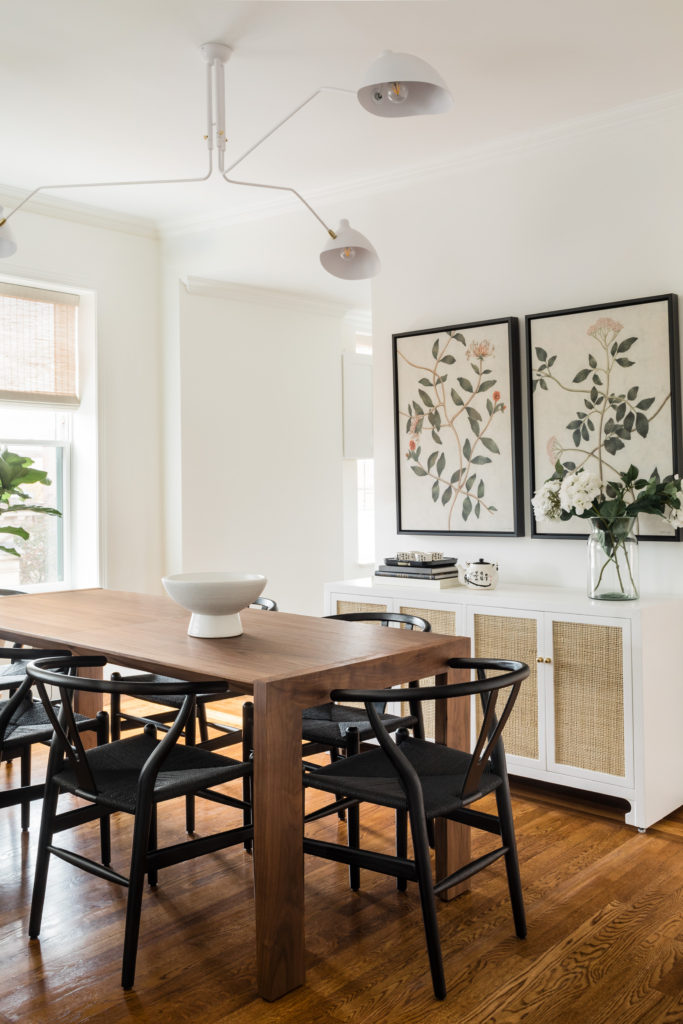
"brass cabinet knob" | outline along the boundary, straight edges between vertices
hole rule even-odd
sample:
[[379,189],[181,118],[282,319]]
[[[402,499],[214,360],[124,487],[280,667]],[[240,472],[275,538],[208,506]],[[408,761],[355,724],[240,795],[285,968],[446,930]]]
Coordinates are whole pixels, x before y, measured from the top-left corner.
[[547,657],[544,659],[546,664],[550,664],[551,662],[551,658]]
[[543,659],[544,660],[542,656],[538,656],[537,659],[538,664],[543,663]]

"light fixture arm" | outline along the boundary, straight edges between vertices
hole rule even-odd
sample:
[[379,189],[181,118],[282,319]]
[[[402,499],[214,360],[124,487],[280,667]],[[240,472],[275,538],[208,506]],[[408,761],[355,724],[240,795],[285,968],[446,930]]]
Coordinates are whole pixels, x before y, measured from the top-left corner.
[[230,172],[242,162],[261,145],[320,94],[324,92],[339,92],[353,95],[352,90],[334,87],[320,87],[289,113],[258,140],[235,161],[224,169],[222,165],[223,161],[223,154],[219,152],[219,170],[226,182],[237,185],[287,191],[291,193],[306,207],[325,229],[332,238],[337,238],[336,234],[323,220],[313,208],[294,187],[267,184],[240,180],[229,177]]
[[209,151],[209,165],[206,174],[197,177],[166,179],[153,179],[122,181],[94,182],[40,185],[30,193],[0,221],[0,227],[4,224],[39,192],[45,190],[81,188],[111,187],[137,185],[180,184],[206,181],[211,176],[213,169],[213,154]]

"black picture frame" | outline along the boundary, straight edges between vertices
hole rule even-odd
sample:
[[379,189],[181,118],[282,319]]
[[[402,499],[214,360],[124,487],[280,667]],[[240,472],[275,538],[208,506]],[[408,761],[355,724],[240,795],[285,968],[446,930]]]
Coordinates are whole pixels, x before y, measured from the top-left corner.
[[471,536],[519,536],[524,534],[524,504],[522,470],[519,328],[517,318],[507,317],[392,334],[397,530],[399,534]]
[[[624,472],[632,462],[645,477],[656,467],[662,476],[681,470],[681,417],[678,297],[670,293],[641,298],[602,303],[525,316],[529,437],[530,498],[554,471],[554,460],[581,465],[581,458],[590,452],[590,462],[603,479],[614,479],[607,466]],[[561,524],[537,522],[531,510],[531,534],[532,538],[585,539],[590,530],[588,521],[575,517]],[[659,517],[648,516],[638,535],[641,540],[681,541],[682,530],[672,530]],[[650,421],[668,410],[668,415],[651,430]],[[619,433],[604,433],[611,417]],[[610,446],[602,462],[593,452],[602,453],[606,442]],[[609,399],[623,397],[625,411]],[[615,413],[595,413],[602,407]],[[579,460],[567,455],[581,451]],[[596,352],[606,359],[599,365]],[[652,406],[653,416],[645,415]],[[645,342],[636,350],[637,341]]]

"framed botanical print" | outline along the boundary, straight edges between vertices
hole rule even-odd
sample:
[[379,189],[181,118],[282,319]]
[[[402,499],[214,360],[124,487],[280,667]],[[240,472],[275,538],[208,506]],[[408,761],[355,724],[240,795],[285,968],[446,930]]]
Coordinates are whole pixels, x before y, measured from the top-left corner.
[[394,403],[398,533],[416,534],[491,535],[518,535],[524,532],[523,513],[517,319],[506,318],[393,334]]
[[[553,473],[558,462],[568,471],[586,468],[607,484],[634,465],[643,479],[657,473],[662,477],[678,471],[680,464],[680,401],[677,296],[669,294],[526,316],[526,331],[529,379],[530,467],[532,495]],[[589,532],[589,521],[574,517],[566,522],[535,521],[532,515],[532,536],[583,537]],[[649,539],[678,539],[678,535],[657,516],[641,517],[639,537]]]

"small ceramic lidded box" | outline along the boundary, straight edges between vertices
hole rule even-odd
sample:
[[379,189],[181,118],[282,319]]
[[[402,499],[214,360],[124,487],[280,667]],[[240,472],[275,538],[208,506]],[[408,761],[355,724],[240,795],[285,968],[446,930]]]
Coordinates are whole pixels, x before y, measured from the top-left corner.
[[498,566],[494,563],[486,562],[482,557],[476,562],[466,562],[459,569],[459,581],[471,589],[480,590],[488,589],[489,590],[495,589],[498,581]]

